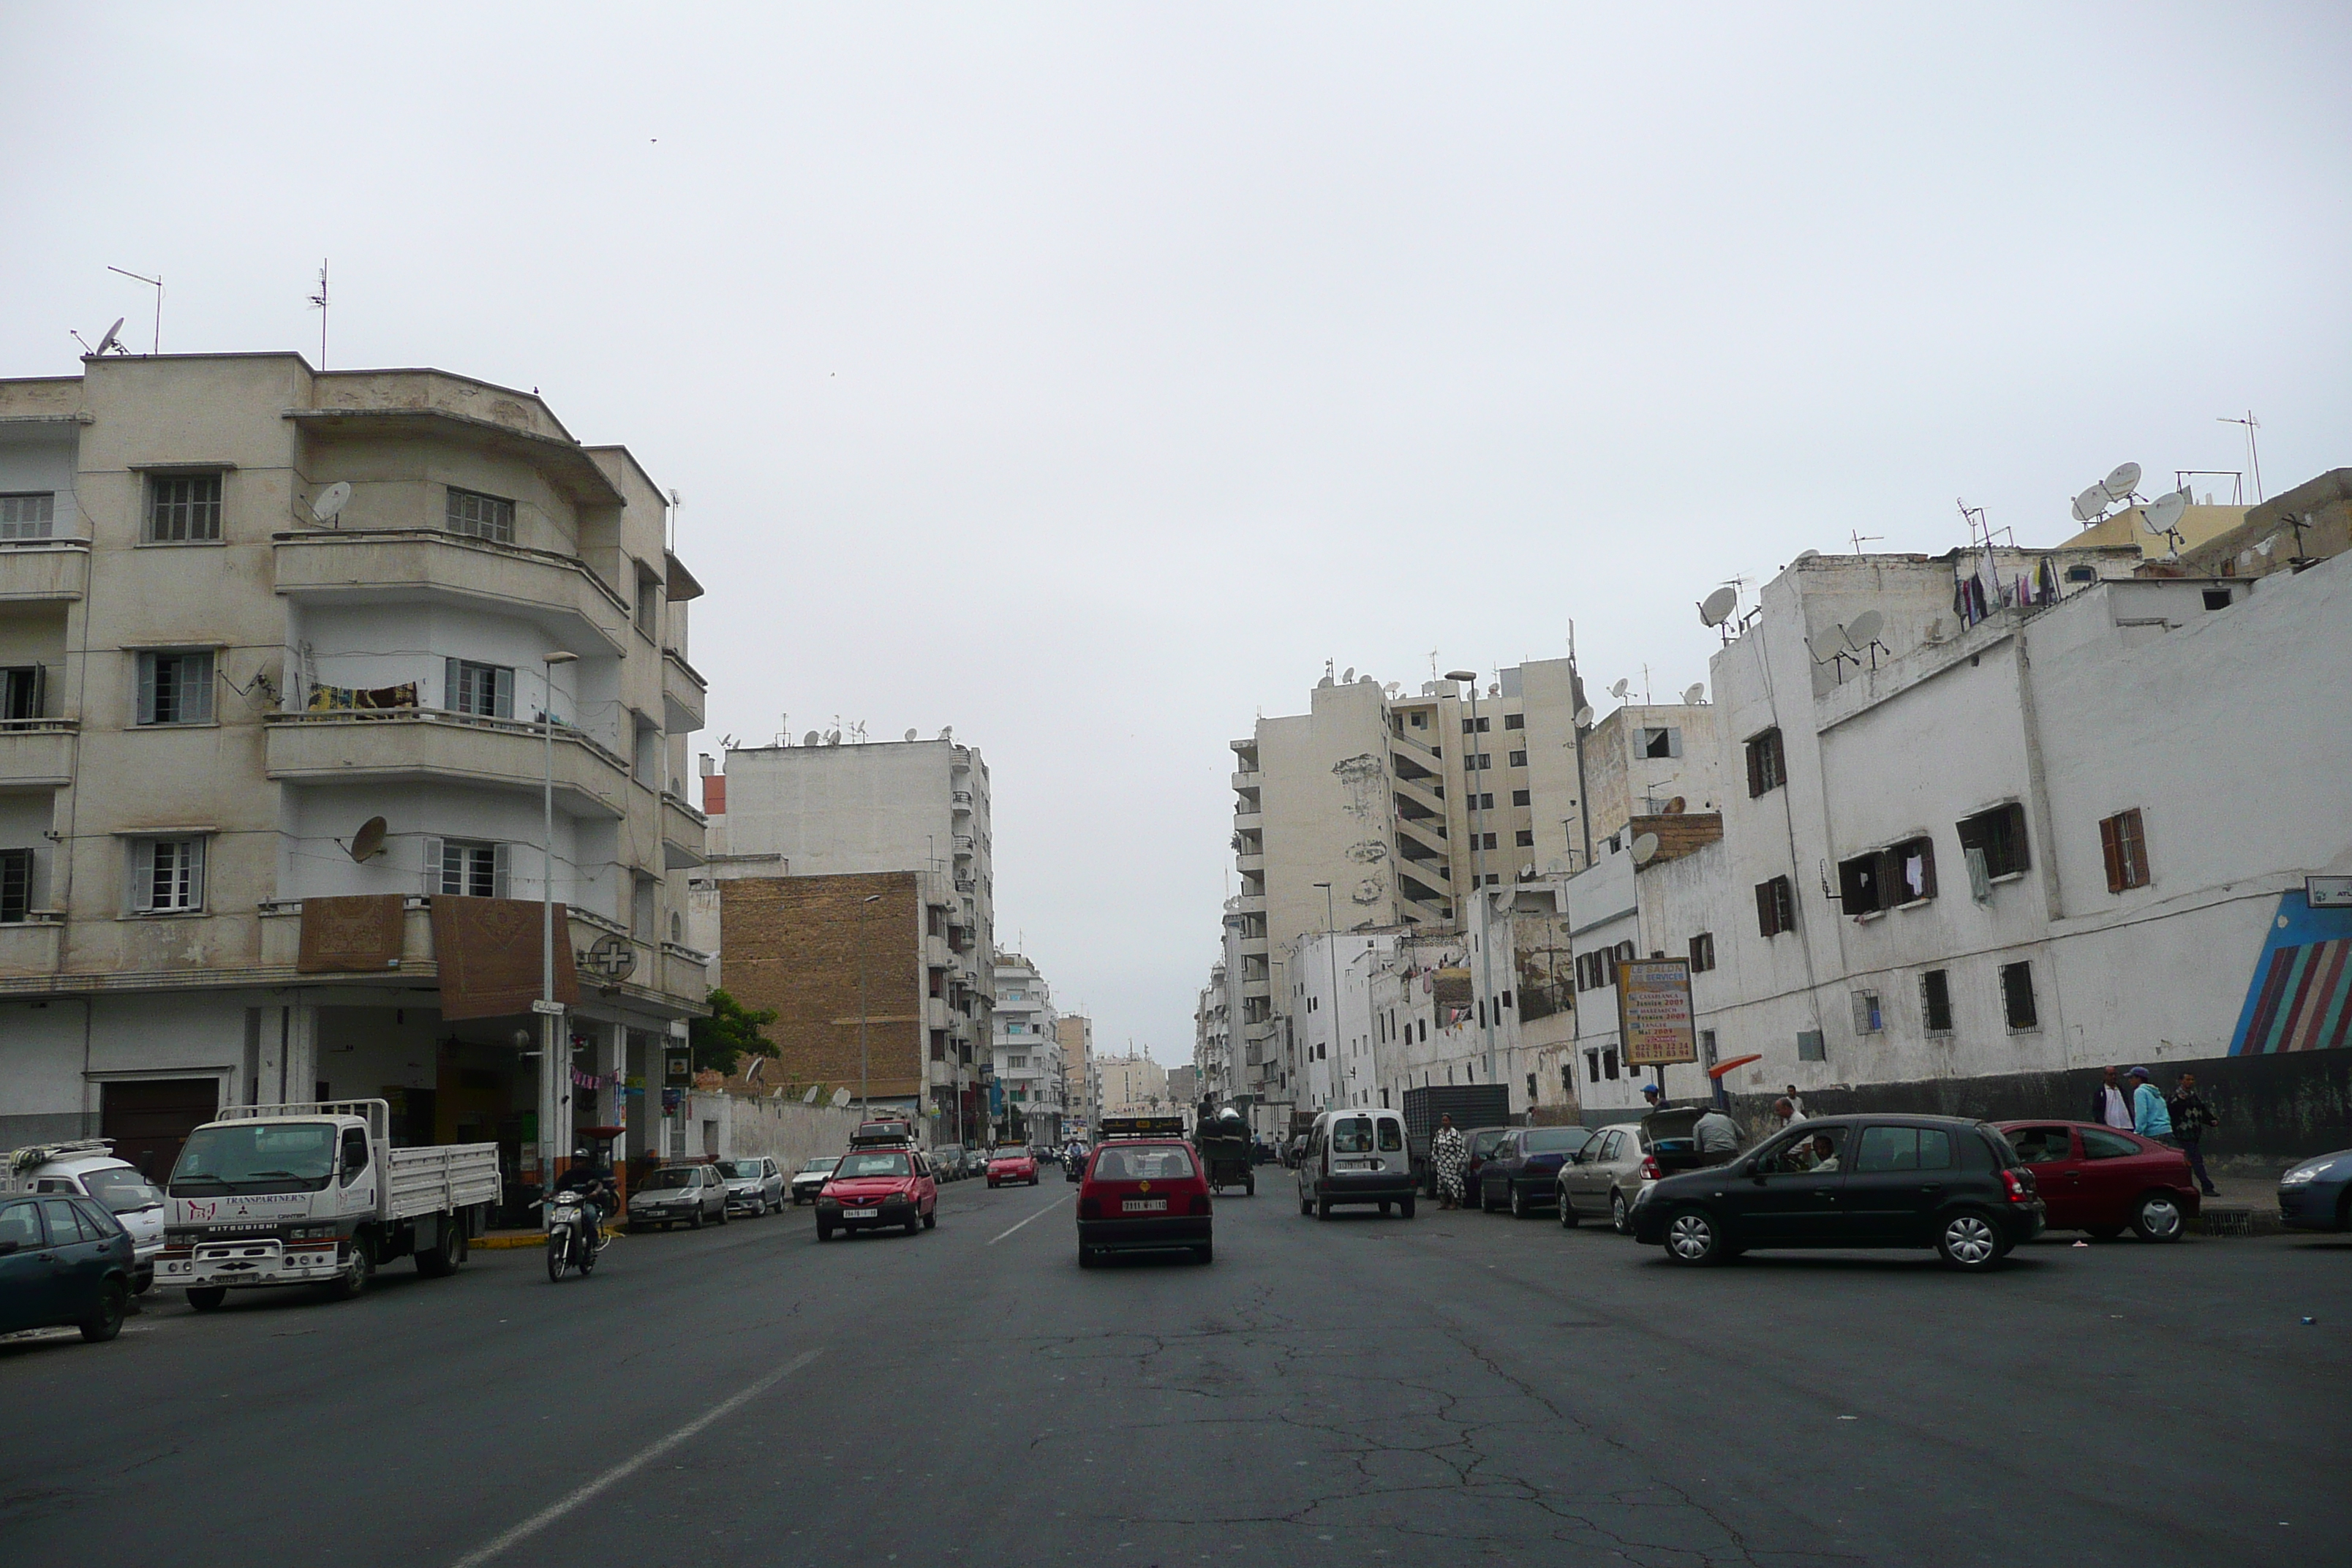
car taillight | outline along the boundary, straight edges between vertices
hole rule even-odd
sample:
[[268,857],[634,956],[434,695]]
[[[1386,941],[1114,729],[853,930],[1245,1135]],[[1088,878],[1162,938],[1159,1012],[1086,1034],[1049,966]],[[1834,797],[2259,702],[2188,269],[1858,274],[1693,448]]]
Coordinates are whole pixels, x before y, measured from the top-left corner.
[[1082,1219],[1095,1219],[1099,1217],[1099,1204],[1094,1196],[1081,1196],[1077,1205],[1077,1216]]
[[2033,1196],[2033,1190],[2022,1173],[2012,1169],[2003,1169],[2000,1173],[2008,1203],[2021,1205],[2031,1202]]
[[1643,1155],[1639,1170],[1639,1176],[1645,1181],[1654,1181],[1662,1179],[1662,1172],[1654,1156]]

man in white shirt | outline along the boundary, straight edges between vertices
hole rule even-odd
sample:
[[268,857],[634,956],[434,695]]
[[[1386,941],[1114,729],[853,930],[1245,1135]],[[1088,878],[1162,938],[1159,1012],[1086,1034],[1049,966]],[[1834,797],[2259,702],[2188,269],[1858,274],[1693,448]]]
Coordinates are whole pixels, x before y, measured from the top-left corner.
[[2105,1069],[2102,1083],[2095,1092],[2093,1119],[2105,1126],[2126,1131],[2134,1131],[2134,1118],[2130,1097],[2121,1082],[2117,1068],[2110,1066]]

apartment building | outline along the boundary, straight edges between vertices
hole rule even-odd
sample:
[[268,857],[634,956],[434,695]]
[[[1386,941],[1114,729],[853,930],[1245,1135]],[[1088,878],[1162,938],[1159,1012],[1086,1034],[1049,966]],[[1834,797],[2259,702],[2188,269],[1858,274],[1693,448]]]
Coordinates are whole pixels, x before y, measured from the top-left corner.
[[998,953],[994,970],[992,1117],[999,1142],[1052,1144],[1060,1142],[1067,1110],[1064,1090],[1065,1070],[1050,986],[1035,964],[1019,953]]
[[[659,1110],[629,1086],[661,1080],[659,1047],[706,1006],[707,956],[684,943],[678,874],[703,860],[703,820],[684,797],[688,734],[701,724],[706,684],[688,661],[687,605],[703,591],[665,543],[665,492],[624,447],[579,443],[539,396],[430,369],[320,373],[294,353],[89,358],[79,375],[0,383],[0,1144],[99,1132],[163,1174],[186,1130],[231,1103],[383,1096],[405,1142],[496,1141],[518,1189],[553,1173],[581,1126],[625,1128],[619,1152],[656,1147]],[[560,1026],[539,1022],[542,896],[552,897]]]
[[[936,739],[876,742],[811,731],[801,743],[731,749],[703,782],[706,801],[725,806],[711,814],[712,847],[702,895],[718,905],[720,983],[747,1004],[756,992],[751,975],[770,988],[807,964],[801,919],[823,920],[831,898],[747,888],[754,882],[895,875],[918,906],[892,924],[889,943],[912,954],[912,1003],[891,1021],[906,1036],[906,1067],[889,1092],[899,1108],[922,1116],[934,1142],[965,1142],[990,1119],[982,1083],[990,1061],[994,978],[992,850],[988,767],[980,752],[944,731]],[[835,1070],[834,1048],[811,1037],[804,1056],[783,1063],[811,1083]],[[740,898],[765,911],[755,921],[738,921],[730,908]],[[835,973],[807,983],[831,994],[848,977]],[[772,912],[787,906],[807,911],[791,919]],[[867,1018],[869,1053],[877,1017]]]
[[[2315,553],[2257,574],[2189,575],[2186,563],[2096,542],[2077,547],[1801,559],[1765,587],[1760,612],[1713,660],[1726,794],[1717,834],[1650,857],[1609,856],[1566,884],[1580,984],[1599,982],[1609,955],[1688,958],[1703,1061],[1664,1069],[1670,1095],[1706,1093],[1705,1061],[1755,1055],[1725,1086],[1754,1106],[1794,1082],[1815,1109],[1904,1107],[1982,1115],[2076,1115],[2101,1068],[2193,1068],[2224,1115],[2215,1148],[2290,1154],[2342,1146],[2352,1121],[2344,1053],[2352,1007],[2352,912],[2331,897],[2352,875],[2352,838],[2338,758],[2352,710],[2340,681],[2307,679],[2352,655],[2352,563]],[[1589,1116],[1618,1114],[1636,1102],[1639,1080],[1616,1059],[1615,1009],[1602,984],[1579,1006],[1580,1090]],[[2295,508],[2249,509],[2244,527],[2216,531],[2218,566],[2262,541],[2342,530],[2352,488],[2332,474],[2302,488]],[[1867,610],[1879,614],[1875,658],[1836,658],[1833,632]]]
[[1100,1114],[1113,1116],[1164,1112],[1170,1109],[1167,1071],[1146,1055],[1132,1053],[1096,1058],[1096,1071],[1100,1089]]
[[1196,994],[1193,1066],[1200,1093],[1213,1097],[1220,1105],[1233,1101],[1232,984],[1225,962],[1222,959],[1212,965],[1208,982]]
[[[1100,1116],[1099,1087],[1094,1066],[1092,1020],[1079,1014],[1061,1014],[1055,1019],[1055,1030],[1063,1065],[1066,1121],[1090,1128]],[[1066,1131],[1075,1131],[1066,1124]]]

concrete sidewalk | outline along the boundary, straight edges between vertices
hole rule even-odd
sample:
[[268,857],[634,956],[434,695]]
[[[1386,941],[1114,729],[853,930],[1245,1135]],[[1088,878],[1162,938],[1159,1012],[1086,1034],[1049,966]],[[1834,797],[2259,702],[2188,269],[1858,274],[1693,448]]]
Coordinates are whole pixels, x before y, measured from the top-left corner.
[[2210,1171],[2220,1195],[2206,1197],[2200,1216],[2189,1226],[2194,1233],[2210,1236],[2260,1236],[2275,1234],[2281,1230],[2277,1194],[2277,1177],[2287,1166],[2283,1164],[2273,1170]]

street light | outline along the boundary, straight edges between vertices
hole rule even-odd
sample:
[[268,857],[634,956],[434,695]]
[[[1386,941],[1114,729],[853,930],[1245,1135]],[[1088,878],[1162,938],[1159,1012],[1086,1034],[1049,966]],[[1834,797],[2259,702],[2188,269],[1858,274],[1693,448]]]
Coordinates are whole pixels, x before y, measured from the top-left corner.
[[867,973],[866,944],[866,917],[870,905],[878,900],[882,895],[868,895],[861,901],[858,926],[859,1017],[859,1037],[861,1066],[860,1101],[861,1120],[870,1120],[867,1033]]
[[1479,784],[1470,764],[1482,759],[1478,703],[1477,673],[1459,669],[1446,674],[1447,680],[1467,682],[1470,689],[1472,749],[1465,754],[1465,772],[1469,786],[1473,843],[1474,890],[1480,906],[1481,986],[1481,1011],[1486,1069],[1490,1082],[1494,1080],[1495,1071],[1493,988],[1491,979],[1491,930],[1483,869],[1483,821]]
[[[565,1024],[556,999],[554,980],[552,745],[555,724],[553,676],[556,667],[577,662],[577,654],[553,649],[543,655],[544,686],[541,722],[543,736],[542,912],[542,958],[540,1015],[541,1022],[541,1166],[543,1186],[551,1185],[555,1163],[568,1154],[568,1147],[555,1142],[559,1128],[565,1142],[572,1136],[564,1109],[568,1102],[570,1056],[565,1044]],[[563,1146],[564,1154],[552,1152]]]

